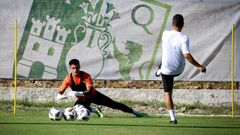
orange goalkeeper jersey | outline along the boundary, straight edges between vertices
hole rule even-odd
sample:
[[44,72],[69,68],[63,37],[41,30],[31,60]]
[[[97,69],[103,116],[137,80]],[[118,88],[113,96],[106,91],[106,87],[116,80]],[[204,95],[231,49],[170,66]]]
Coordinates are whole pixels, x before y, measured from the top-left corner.
[[[60,91],[63,92],[68,88],[68,86],[73,90],[74,90],[73,87],[74,84],[73,83],[75,83],[75,85],[81,85],[79,84],[83,83],[87,86],[91,86],[93,87],[93,91],[92,94],[94,94],[96,90],[93,86],[93,82],[90,75],[87,73],[83,71],[80,71],[80,75],[73,75],[71,73],[67,75],[63,81],[62,85],[60,87]],[[84,98],[89,98],[87,97],[91,96],[91,94],[88,96]],[[73,79],[74,82],[71,82],[73,81],[71,80]],[[80,91],[84,91],[86,90],[82,90]],[[71,79],[71,77],[72,75],[72,79]],[[85,97],[80,97],[83,98]]]

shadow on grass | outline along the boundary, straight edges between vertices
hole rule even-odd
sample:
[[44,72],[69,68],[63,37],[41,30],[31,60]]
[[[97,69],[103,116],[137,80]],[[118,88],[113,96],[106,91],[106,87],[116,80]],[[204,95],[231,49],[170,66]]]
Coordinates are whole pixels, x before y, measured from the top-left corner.
[[93,126],[99,126],[116,127],[163,127],[180,128],[199,128],[216,129],[240,129],[240,126],[233,126],[229,127],[225,126],[198,126],[194,125],[190,126],[186,125],[186,126],[178,124],[174,125],[170,124],[168,125],[147,125],[141,124],[143,125],[137,124],[106,124],[102,124],[86,123],[57,123],[48,122],[50,123],[38,122],[40,123],[36,122],[1,122],[0,125],[12,125],[16,124],[33,125],[76,125]]

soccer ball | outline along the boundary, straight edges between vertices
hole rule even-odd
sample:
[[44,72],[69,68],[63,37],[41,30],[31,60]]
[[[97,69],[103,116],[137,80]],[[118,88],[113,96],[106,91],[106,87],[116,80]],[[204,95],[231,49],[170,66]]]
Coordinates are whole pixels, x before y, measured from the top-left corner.
[[54,121],[58,121],[62,119],[62,117],[63,113],[61,109],[57,108],[51,108],[49,112],[49,119],[53,120]]
[[76,111],[74,109],[70,107],[69,107],[65,109],[64,109],[63,113],[63,117],[66,121],[75,120],[77,115]]
[[74,108],[77,113],[77,120],[88,121],[90,118],[90,111],[82,105],[75,105]]
[[79,113],[81,109],[86,107],[82,106],[84,105],[78,104],[73,107],[73,108],[77,113],[78,116],[78,111]]
[[88,121],[90,118],[90,111],[89,110],[85,108],[81,108],[77,113],[77,119],[79,120]]

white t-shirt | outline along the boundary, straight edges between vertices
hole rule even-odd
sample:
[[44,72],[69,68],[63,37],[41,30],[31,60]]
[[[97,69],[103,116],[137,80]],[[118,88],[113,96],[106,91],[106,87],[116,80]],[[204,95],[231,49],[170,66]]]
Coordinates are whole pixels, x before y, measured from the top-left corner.
[[190,53],[189,44],[189,38],[185,35],[180,32],[174,31],[176,30],[173,30],[169,31],[165,31],[163,32],[162,41],[162,60],[161,73],[165,74],[166,75],[177,75],[182,73],[185,67],[185,59],[183,55],[183,54],[188,53]]

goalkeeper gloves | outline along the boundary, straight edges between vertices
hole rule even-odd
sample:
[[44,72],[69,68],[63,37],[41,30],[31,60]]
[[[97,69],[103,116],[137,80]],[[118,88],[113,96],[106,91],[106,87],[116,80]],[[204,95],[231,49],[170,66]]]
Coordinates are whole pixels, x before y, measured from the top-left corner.
[[59,93],[58,92],[56,99],[57,97],[57,100],[67,99],[67,97],[63,95],[62,95]]
[[83,92],[72,91],[71,93],[70,91],[68,95],[72,97],[83,96],[85,96]]

